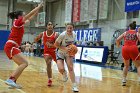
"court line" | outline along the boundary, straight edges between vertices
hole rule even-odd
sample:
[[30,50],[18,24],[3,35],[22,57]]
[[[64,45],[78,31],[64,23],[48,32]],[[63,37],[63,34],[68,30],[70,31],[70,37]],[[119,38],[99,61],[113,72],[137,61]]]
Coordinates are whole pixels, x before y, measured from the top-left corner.
[[[24,91],[20,89],[15,89],[17,90],[21,93],[27,93],[25,92]],[[4,83],[4,80],[0,79],[0,81]],[[7,84],[7,86],[8,86],[8,85]]]
[[[120,79],[121,81],[122,78],[121,77],[113,76],[110,77],[106,75],[101,76],[107,78]],[[137,78],[137,80],[133,78],[127,78],[127,82],[129,80],[137,82],[138,80]]]

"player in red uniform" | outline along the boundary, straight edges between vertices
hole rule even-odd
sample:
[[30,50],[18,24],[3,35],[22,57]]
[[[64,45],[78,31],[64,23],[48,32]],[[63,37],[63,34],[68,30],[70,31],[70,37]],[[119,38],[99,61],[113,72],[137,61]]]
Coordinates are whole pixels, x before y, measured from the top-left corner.
[[29,13],[26,16],[25,13],[22,11],[17,11],[9,13],[8,16],[9,17],[12,19],[14,19],[13,25],[11,29],[11,32],[9,36],[8,40],[5,45],[4,50],[9,59],[12,59],[18,66],[16,70],[11,74],[10,78],[5,81],[6,84],[13,87],[17,88],[21,87],[20,86],[16,84],[16,81],[23,71],[28,65],[28,61],[24,57],[21,52],[19,48],[19,47],[21,44],[24,32],[24,27],[23,25],[28,22],[36,15],[41,7],[42,7],[43,3],[42,1],[40,4]]
[[48,22],[47,26],[47,30],[43,32],[42,32],[35,38],[35,42],[39,41],[42,37],[43,41],[44,49],[44,58],[46,62],[47,68],[48,82],[48,86],[51,86],[52,84],[52,74],[51,63],[53,59],[56,63],[56,52],[55,54],[56,50],[55,52],[56,49],[54,45],[54,43],[56,39],[58,36],[58,34],[53,30],[54,26],[52,23],[53,22]]
[[130,29],[130,30],[127,31],[122,34],[117,38],[116,43],[117,47],[120,47],[120,42],[124,37],[124,46],[122,48],[122,55],[124,63],[125,67],[124,65],[123,71],[123,75],[122,84],[124,87],[126,84],[126,78],[128,71],[130,62],[129,64],[129,60],[132,59],[132,60],[136,66],[137,68],[139,79],[139,83],[140,81],[140,59],[139,54],[140,56],[138,49],[137,43],[138,39],[140,42],[140,35],[139,33],[135,31],[136,27],[136,22],[134,22],[129,25]]

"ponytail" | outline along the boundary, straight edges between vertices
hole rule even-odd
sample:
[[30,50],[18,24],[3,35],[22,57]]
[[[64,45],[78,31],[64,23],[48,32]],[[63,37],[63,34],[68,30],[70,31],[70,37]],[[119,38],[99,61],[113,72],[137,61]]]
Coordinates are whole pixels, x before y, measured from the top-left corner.
[[18,17],[23,15],[23,11],[13,11],[15,12],[10,12],[7,16],[12,19],[18,19]]

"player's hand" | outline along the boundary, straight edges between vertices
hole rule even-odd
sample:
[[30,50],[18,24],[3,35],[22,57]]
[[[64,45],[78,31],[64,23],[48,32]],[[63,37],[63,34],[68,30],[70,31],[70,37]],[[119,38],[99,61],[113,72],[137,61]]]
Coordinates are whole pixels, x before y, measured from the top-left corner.
[[38,4],[38,7],[42,7],[44,4],[44,2],[42,0],[40,4]]
[[71,49],[69,47],[64,47],[64,50],[67,54]]

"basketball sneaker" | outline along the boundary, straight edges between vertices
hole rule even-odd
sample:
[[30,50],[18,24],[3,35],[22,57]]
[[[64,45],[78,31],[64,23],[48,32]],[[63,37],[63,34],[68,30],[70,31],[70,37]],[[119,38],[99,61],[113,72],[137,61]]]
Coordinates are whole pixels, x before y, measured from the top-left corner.
[[73,92],[79,92],[78,88],[75,82],[72,87]]
[[51,86],[52,84],[52,80],[49,79],[48,82],[48,86]]
[[13,88],[16,88],[21,89],[22,87],[18,85],[11,79],[7,79],[5,82],[5,83]]
[[65,83],[68,79],[67,73],[66,70],[63,74],[63,80]]
[[122,86],[126,86],[126,79],[122,79]]

